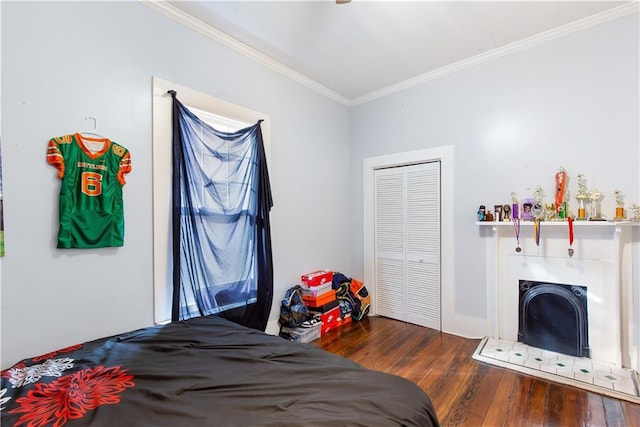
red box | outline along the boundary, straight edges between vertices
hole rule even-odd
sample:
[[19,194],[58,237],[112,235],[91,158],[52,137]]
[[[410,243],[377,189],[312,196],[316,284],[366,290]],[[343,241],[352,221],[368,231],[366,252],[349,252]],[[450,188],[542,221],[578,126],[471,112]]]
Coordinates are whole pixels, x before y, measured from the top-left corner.
[[335,308],[321,315],[322,324],[321,331],[321,335],[323,335],[330,330],[337,328],[340,324],[340,307],[335,307]]
[[333,271],[318,270],[320,271],[311,272],[301,276],[301,278],[303,285],[309,287],[318,286],[322,285],[326,283],[332,282],[333,276]]

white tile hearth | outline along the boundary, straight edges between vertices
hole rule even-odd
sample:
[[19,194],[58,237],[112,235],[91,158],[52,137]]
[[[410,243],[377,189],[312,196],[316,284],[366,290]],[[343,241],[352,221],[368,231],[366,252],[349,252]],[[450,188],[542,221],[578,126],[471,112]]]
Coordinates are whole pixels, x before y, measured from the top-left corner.
[[483,338],[472,358],[489,364],[506,368],[548,380],[585,389],[589,391],[640,404],[640,391],[638,374],[634,370],[616,367],[612,364],[600,363],[588,358],[575,357],[540,349],[518,342],[489,338]]

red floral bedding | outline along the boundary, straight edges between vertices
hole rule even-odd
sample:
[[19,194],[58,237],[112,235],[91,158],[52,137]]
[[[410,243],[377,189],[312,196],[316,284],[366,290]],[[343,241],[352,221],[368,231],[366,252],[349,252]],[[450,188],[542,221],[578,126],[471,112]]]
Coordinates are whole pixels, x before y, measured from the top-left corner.
[[403,378],[363,368],[348,360],[306,344],[292,342],[235,324],[213,315],[139,330],[70,347],[23,361],[2,372],[0,392],[0,420],[2,426],[237,426],[391,425],[422,426],[438,425],[437,417],[429,399],[419,387]]

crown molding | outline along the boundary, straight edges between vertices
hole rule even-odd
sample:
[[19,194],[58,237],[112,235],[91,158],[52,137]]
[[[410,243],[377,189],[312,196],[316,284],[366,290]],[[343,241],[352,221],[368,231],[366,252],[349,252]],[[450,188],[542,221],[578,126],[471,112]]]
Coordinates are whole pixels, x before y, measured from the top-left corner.
[[347,107],[359,105],[418,85],[437,78],[463,70],[467,68],[559,38],[640,11],[640,3],[636,0],[571,23],[538,34],[451,64],[404,81],[369,93],[352,99],[347,98],[306,76],[263,54],[217,29],[201,21],[173,6],[165,0],[137,0],[141,3],[151,8],[209,38],[252,59],[261,64]]
[[421,75],[350,100],[348,106],[355,106],[419,85],[428,81],[454,73],[465,69],[503,56],[530,48],[537,45],[574,33],[640,11],[639,2],[634,2],[619,6],[600,13],[553,29],[506,45],[454,63]]
[[233,38],[225,33],[182,11],[164,0],[137,0],[141,3],[161,13],[179,23],[184,25],[201,34],[223,45],[244,55],[269,68],[343,105],[348,106],[350,102],[349,99],[326,87],[320,84],[314,80],[284,65],[261,53],[249,46]]

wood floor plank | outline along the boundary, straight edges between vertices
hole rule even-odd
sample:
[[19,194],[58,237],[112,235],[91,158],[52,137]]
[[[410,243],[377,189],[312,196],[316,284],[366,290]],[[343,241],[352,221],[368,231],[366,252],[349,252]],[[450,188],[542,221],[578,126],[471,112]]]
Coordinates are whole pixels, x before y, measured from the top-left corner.
[[532,377],[503,368],[488,365],[474,360],[472,356],[480,341],[462,338],[414,325],[385,318],[372,316],[329,332],[311,344],[348,358],[366,367],[398,375],[415,382],[430,396],[443,426],[485,426],[490,427],[505,426],[542,426],[547,427],[564,426],[621,426],[640,427],[640,405],[608,397],[577,388]]
[[481,381],[477,389],[469,389],[469,394],[457,404],[461,405],[465,405],[469,407],[469,413],[467,419],[465,420],[467,425],[475,426],[482,425],[492,405],[495,404],[494,400],[495,394],[506,370],[497,370],[483,364],[477,363],[480,365],[479,372],[481,376]]
[[463,399],[469,385],[472,381],[472,373],[475,369],[475,363],[470,363],[473,361],[467,358],[463,359],[456,356],[453,363],[450,367],[451,371],[447,373],[446,380],[447,385],[443,388],[443,392],[438,400],[439,406],[446,409],[446,411],[441,411],[441,417],[442,421],[450,425],[460,425],[464,418],[464,414],[459,411],[460,406],[455,403]]
[[501,372],[491,375],[488,371],[488,367],[474,361],[471,362],[473,370],[464,387],[464,391],[452,401],[445,422],[449,425],[481,425],[492,402],[493,396],[502,376]]
[[589,426],[582,408],[586,407],[583,401],[585,395],[579,389],[571,387],[564,387],[564,395],[563,404],[564,408],[560,425],[564,425]]
[[531,378],[530,383],[528,397],[526,404],[526,424],[532,427],[537,426],[544,426],[544,413],[538,409],[539,402],[544,402],[549,391],[549,382],[535,378]]
[[555,383],[550,383],[545,405],[545,425],[554,426],[562,426],[562,412],[564,405],[564,388],[562,385]]
[[505,415],[504,424],[512,426],[528,425],[532,424],[528,418],[528,408],[527,404],[529,400],[533,382],[531,378],[518,375],[517,374],[509,403],[509,410]]
[[[584,412],[583,417],[583,425],[588,426],[606,426],[607,424],[602,396],[594,393],[587,393],[585,395],[582,408]],[[636,404],[631,406],[637,406]]]
[[[625,417],[629,427],[640,427],[640,405],[628,404],[624,406],[625,410]],[[592,424],[595,425],[597,424]]]
[[513,395],[518,375],[511,371],[505,371],[493,397],[492,405],[491,405],[483,422],[483,425],[490,426],[507,426],[504,421],[509,417],[511,409],[511,398]]
[[624,412],[623,406],[621,401],[619,400],[607,397],[604,397],[603,400],[605,415],[606,422],[608,427],[618,427],[627,426],[626,418]]

